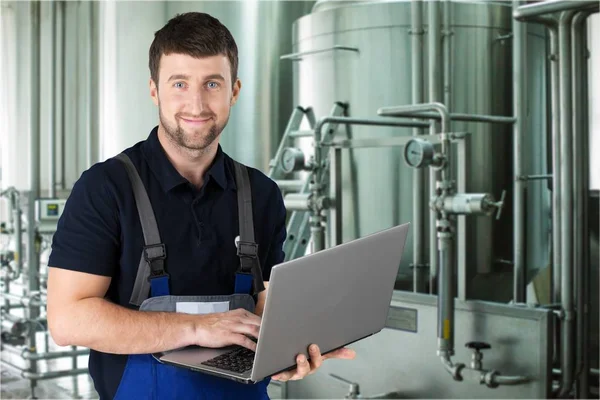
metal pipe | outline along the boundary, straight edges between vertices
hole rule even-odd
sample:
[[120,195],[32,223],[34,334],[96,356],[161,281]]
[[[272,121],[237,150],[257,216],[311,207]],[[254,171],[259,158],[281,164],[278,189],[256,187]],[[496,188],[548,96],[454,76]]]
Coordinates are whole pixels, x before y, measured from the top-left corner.
[[22,296],[11,293],[6,293],[2,295],[9,300],[18,302],[23,305],[27,307],[40,307],[45,306],[45,301],[46,297],[44,296],[42,297],[43,301],[37,298],[28,297],[26,296]]
[[[10,310],[17,309],[23,309],[25,306],[21,304],[10,304],[2,306],[0,308],[0,312],[10,312]],[[7,303],[10,300],[6,300]]]
[[[591,368],[588,369],[590,375],[597,377],[599,377],[600,376],[600,372],[599,369]],[[561,370],[558,368],[554,368],[552,369],[552,373],[555,377],[559,377],[561,374]]]
[[[318,121],[315,128],[314,143],[314,163],[315,167],[313,177],[315,181],[311,181],[310,193],[315,199],[320,198],[323,192],[323,174],[325,163],[322,156],[323,152],[322,135],[321,131],[326,122],[327,116]],[[315,253],[324,249],[325,247],[325,243],[323,217],[321,213],[322,210],[316,204],[310,211],[309,222],[312,240],[312,252]]]
[[[322,131],[325,124],[331,123],[349,125],[389,126],[401,126],[405,127],[424,126],[428,125],[417,121],[396,121],[381,119],[377,120],[369,119],[362,119],[332,116],[326,116],[317,121],[314,130],[315,133],[314,138],[315,145],[314,156],[315,169],[311,186],[311,194],[314,199],[319,199],[323,197],[323,191],[322,178],[325,162],[322,157],[323,147],[328,144],[322,143]],[[325,248],[323,218],[321,214],[322,209],[319,201],[315,201],[309,221],[313,245],[313,252],[319,251]]]
[[454,286],[453,271],[453,247],[452,232],[448,229],[449,227],[438,226],[439,260],[439,269],[438,292],[438,356],[446,355],[450,356],[454,354],[454,297],[453,290]]
[[369,119],[345,117],[331,117],[323,117],[317,124],[315,128],[321,130],[325,123],[333,123],[343,125],[353,125],[376,126],[403,127],[418,127],[425,128],[430,126],[430,124],[425,122],[407,120],[405,121],[389,118]]
[[48,171],[49,175],[49,190],[48,194],[50,198],[56,198],[56,125],[55,121],[56,109],[56,86],[55,67],[57,58],[56,55],[56,2],[51,0],[50,4],[51,26],[51,34],[50,49],[51,59],[48,65],[51,82],[50,99],[50,108],[48,125],[49,133],[49,143],[48,147],[49,163],[49,167]]
[[[378,109],[377,113],[381,116],[410,117],[421,117],[429,119],[439,119],[441,122],[441,129],[442,133],[448,133],[447,129],[449,125],[450,116],[445,105],[438,102],[430,102],[430,103],[396,106],[382,107]],[[436,117],[424,115],[423,111],[436,111]]]
[[22,376],[23,378],[28,379],[33,381],[42,380],[46,380],[59,378],[79,375],[86,374],[90,371],[86,368],[80,368],[74,370],[54,371],[48,372],[36,373],[28,371],[23,371]]
[[284,202],[285,208],[289,211],[307,211],[311,209],[311,193],[289,193],[284,198]]
[[81,349],[65,351],[46,352],[42,353],[35,352],[31,351],[25,346],[17,346],[2,344],[2,350],[18,356],[26,360],[49,360],[61,358],[72,357],[85,356],[89,355],[89,349]]
[[442,40],[443,62],[444,67],[443,78],[444,105],[450,110],[451,108],[451,68],[452,64],[451,55],[451,36],[453,35],[450,24],[450,0],[443,0],[443,25]]
[[[30,63],[31,73],[31,116],[30,138],[29,193],[27,208],[27,258],[28,280],[28,292],[39,291],[39,282],[38,275],[40,264],[38,248],[38,237],[35,225],[35,201],[39,198],[40,192],[40,67],[40,12],[41,2],[31,2],[31,59]],[[40,313],[39,308],[30,304],[26,317],[31,320],[37,319]],[[36,329],[30,329],[27,338],[27,346],[36,348]],[[30,360],[28,369],[34,377],[38,368],[36,360]],[[36,379],[30,379],[31,396],[35,398]]]
[[439,17],[439,0],[428,1],[428,27],[429,31],[428,36],[428,70],[429,92],[429,102],[437,102],[442,101],[441,90],[440,91],[442,80],[440,66],[442,63],[442,57],[440,43],[441,33]]
[[[588,63],[589,55],[588,46],[587,25],[581,31],[583,56],[582,71],[582,93],[581,91],[583,110],[583,129],[582,136],[583,140],[582,144],[583,154],[579,155],[584,159],[582,174],[582,180],[583,186],[582,190],[583,200],[582,210],[583,218],[583,251],[582,278],[582,302],[578,308],[583,311],[579,314],[583,318],[582,325],[582,335],[581,340],[577,342],[583,351],[581,363],[582,374],[579,379],[579,386],[586,391],[580,394],[581,398],[588,398],[590,395],[590,376],[595,371],[596,378],[594,382],[598,383],[598,369],[590,369],[590,330],[590,323],[591,315],[590,311],[591,285],[591,278],[590,233],[589,208],[590,180],[590,155],[588,150],[590,141],[589,97],[589,67]],[[594,12],[596,13],[600,10],[596,8]]]
[[275,181],[281,191],[300,191],[304,185],[304,181],[300,180],[277,180]]
[[[429,102],[437,102],[442,101],[440,87],[441,79],[439,66],[442,64],[442,55],[440,51],[440,38],[439,9],[439,2],[436,0],[428,2],[428,66]],[[436,224],[437,214],[434,209],[430,209],[429,216],[429,255],[430,277],[430,292],[433,293],[438,273],[438,252],[437,231]],[[438,179],[439,173],[436,169],[429,169],[429,198],[433,198],[436,193],[436,183]],[[434,134],[439,130],[435,122],[430,125],[430,134]]]
[[530,378],[523,376],[507,376],[499,375],[495,374],[491,379],[492,386],[501,385],[517,385],[522,384],[529,381],[531,379]]
[[561,182],[560,147],[561,140],[560,131],[560,92],[559,79],[558,56],[558,27],[556,22],[553,26],[547,25],[549,34],[551,55],[550,56],[551,63],[550,67],[551,81],[551,115],[552,159],[552,173],[553,177],[552,184],[552,246],[553,250],[552,293],[552,303],[560,303],[562,294],[561,285],[560,286],[562,250],[561,246],[562,240],[562,234],[560,224],[562,211],[560,194]]
[[94,20],[93,17],[93,2],[86,3],[89,7],[87,28],[88,42],[86,49],[86,93],[85,91],[86,99],[85,113],[87,160],[87,165],[91,167],[94,162],[93,147],[92,110],[92,99],[93,101],[92,89],[93,75],[92,77],[93,61],[92,49],[94,48],[93,35]]
[[25,348],[21,352],[20,356],[26,360],[48,360],[61,358],[72,357],[84,356],[89,355],[89,350],[87,349],[72,350],[66,351],[49,352],[41,353],[32,352]]
[[60,100],[58,104],[60,104],[61,150],[61,156],[60,160],[61,164],[61,178],[60,185],[62,190],[66,190],[66,108],[66,52],[66,15],[67,1],[60,1],[61,27],[61,66],[60,73],[61,71],[60,88]]
[[563,319],[561,334],[561,367],[563,374],[558,396],[563,397],[569,393],[572,387],[574,379],[574,352],[573,345],[574,323],[573,280],[573,250],[572,246],[573,228],[573,208],[572,175],[573,171],[572,152],[572,138],[571,67],[570,26],[574,11],[566,11],[560,14],[558,29],[559,65],[560,106],[561,110],[560,132],[561,140],[560,148],[561,180],[560,194],[562,211],[561,216],[561,230],[563,234],[561,261],[562,268],[561,273],[562,298],[561,300]]
[[529,175],[519,176],[515,178],[517,179],[525,181],[538,180],[549,180],[553,178],[553,175],[549,174],[545,174],[537,175],[533,174],[535,175]]
[[289,138],[297,138],[310,137],[314,136],[314,131],[310,130],[299,130],[297,131],[291,131],[289,134]]
[[[515,118],[506,116],[483,115],[479,114],[453,113],[449,113],[449,120],[452,121],[480,122],[485,123],[513,124],[515,123]],[[430,112],[417,112],[404,115],[408,117],[419,118],[424,118],[429,119],[440,120],[441,116],[438,114]]]
[[[576,350],[576,370],[574,374],[578,379],[576,389],[575,398],[589,398],[589,356],[588,347],[589,343],[587,331],[589,323],[589,295],[590,291],[589,278],[590,260],[589,223],[587,219],[588,211],[589,177],[590,162],[589,157],[589,135],[587,114],[588,101],[587,39],[586,21],[592,10],[578,12],[573,18],[571,28],[572,61],[573,109],[573,149],[574,171],[573,181],[574,185],[574,241],[573,245],[575,260],[575,277],[576,285],[575,294],[577,299]],[[597,6],[593,12],[598,12]]]
[[[573,254],[574,299],[576,303],[576,315],[575,328],[576,334],[574,376],[577,380],[581,373],[581,365],[584,351],[582,342],[584,313],[583,306],[584,300],[582,275],[584,266],[583,261],[583,234],[583,199],[584,195],[582,178],[584,161],[584,154],[589,154],[586,148],[583,148],[583,124],[588,122],[582,120],[583,102],[581,96],[583,90],[582,85],[583,55],[580,30],[585,24],[586,12],[578,12],[574,16],[571,23],[571,46],[572,52],[571,56],[572,113],[572,149],[573,171],[572,180],[573,202],[573,234],[572,238]],[[576,381],[575,386],[575,399],[587,398],[588,388],[582,388]],[[586,392],[583,397],[581,392]]]
[[16,265],[16,271],[9,279],[15,280],[21,275],[23,267],[23,249],[22,212],[19,193],[16,190],[10,193],[10,201],[12,210],[13,228],[13,232],[15,244],[15,249],[14,258]]
[[[413,170],[413,219],[414,223],[413,236],[413,292],[424,292],[425,288],[424,249],[424,233],[425,207],[426,203],[424,190],[425,180],[425,170],[417,168]],[[423,4],[422,0],[412,0],[411,5],[412,21],[411,25],[412,45],[411,49],[412,53],[411,57],[412,61],[412,103],[419,104],[423,102],[423,36],[424,32],[423,25]],[[413,128],[413,136],[418,136],[423,135],[423,129],[419,128]]]
[[593,4],[594,2],[587,1],[561,0],[549,1],[539,2],[534,4],[521,6],[513,11],[513,18],[523,21],[531,17],[540,16],[540,15],[553,13],[584,8]]
[[[526,52],[527,30],[526,24],[513,19],[512,23],[513,33],[513,113],[516,121],[513,127],[513,173],[515,177],[523,176],[523,148],[524,134],[526,127],[526,108],[527,104],[526,95]],[[522,180],[514,179],[513,186],[513,216],[514,234],[513,238],[514,266],[513,299],[514,303],[524,303],[526,299],[526,280],[525,249],[526,243],[525,220],[525,185]],[[522,2],[519,0],[513,0],[513,10],[517,9]]]

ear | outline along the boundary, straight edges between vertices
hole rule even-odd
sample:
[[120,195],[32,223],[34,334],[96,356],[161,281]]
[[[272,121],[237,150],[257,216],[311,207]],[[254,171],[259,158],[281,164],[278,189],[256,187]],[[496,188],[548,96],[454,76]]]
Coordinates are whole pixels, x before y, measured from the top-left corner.
[[233,86],[232,94],[232,98],[230,104],[230,106],[234,106],[237,101],[241,88],[241,81],[238,79],[236,79],[236,81]]
[[155,105],[158,106],[159,102],[158,95],[158,89],[156,84],[151,77],[149,82],[150,90],[150,95]]

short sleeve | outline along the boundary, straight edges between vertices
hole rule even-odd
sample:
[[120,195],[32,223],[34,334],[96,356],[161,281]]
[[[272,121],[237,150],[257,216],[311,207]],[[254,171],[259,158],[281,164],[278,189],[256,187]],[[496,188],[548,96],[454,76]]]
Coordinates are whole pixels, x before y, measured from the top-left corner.
[[274,216],[274,226],[272,236],[271,234],[269,249],[266,256],[266,261],[264,266],[262,266],[263,278],[264,282],[269,280],[272,267],[284,261],[285,255],[283,247],[287,235],[286,228],[286,219],[287,213],[281,192],[278,186],[274,184],[274,188],[272,192],[272,199],[271,204],[275,203],[275,206],[270,209]]
[[120,229],[118,209],[115,197],[108,189],[108,178],[102,163],[96,165],[85,171],[75,184],[67,201],[52,241],[52,248],[48,263],[50,267],[55,267],[104,276],[113,276],[117,268],[120,249]]

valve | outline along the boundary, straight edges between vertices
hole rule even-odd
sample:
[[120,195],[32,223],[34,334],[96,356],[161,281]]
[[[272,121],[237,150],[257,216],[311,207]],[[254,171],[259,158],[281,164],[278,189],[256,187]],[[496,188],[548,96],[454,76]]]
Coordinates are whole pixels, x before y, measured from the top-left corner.
[[482,370],[482,362],[483,355],[480,350],[491,349],[491,345],[484,342],[473,341],[465,344],[464,346],[474,351],[473,352],[471,364],[471,368],[478,371]]
[[501,196],[500,200],[496,202],[490,201],[488,202],[489,206],[494,207],[497,209],[496,216],[496,220],[500,219],[501,214],[504,204],[506,194],[506,190],[503,190]]

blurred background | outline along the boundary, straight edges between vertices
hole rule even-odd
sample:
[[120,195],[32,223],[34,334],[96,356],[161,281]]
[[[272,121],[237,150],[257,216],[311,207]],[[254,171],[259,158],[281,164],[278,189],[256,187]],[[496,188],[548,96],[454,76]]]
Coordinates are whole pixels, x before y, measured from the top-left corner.
[[[296,1],[1,1],[0,47],[0,258],[2,290],[2,398],[96,398],[87,375],[87,349],[57,347],[48,336],[45,318],[46,263],[55,226],[73,184],[87,168],[146,138],[159,119],[149,94],[148,51],[155,33],[175,14],[198,10],[215,16],[229,29],[237,41],[242,92],[221,138],[223,149],[236,160],[262,170],[280,185],[288,211],[287,260],[406,222],[413,223],[396,281],[388,319],[381,333],[355,343],[359,362],[332,362],[304,381],[269,386],[272,398],[500,398],[598,398],[598,245],[600,170],[600,78],[600,20],[597,1],[549,1],[533,2],[448,0]],[[440,342],[454,350],[453,362],[466,364],[466,371],[449,373],[439,359]],[[451,339],[438,336],[436,326],[442,319],[451,321]],[[470,362],[484,353],[483,366]],[[508,379],[498,381],[494,371]]]

